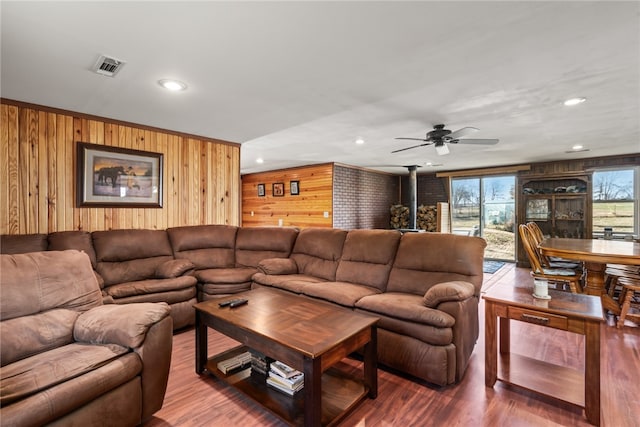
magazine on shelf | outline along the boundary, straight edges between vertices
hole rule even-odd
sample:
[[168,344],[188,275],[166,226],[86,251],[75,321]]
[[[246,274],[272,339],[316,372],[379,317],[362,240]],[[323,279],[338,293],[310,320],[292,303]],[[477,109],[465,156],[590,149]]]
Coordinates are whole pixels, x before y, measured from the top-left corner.
[[289,378],[296,375],[301,374],[301,372],[279,361],[273,361],[270,366],[271,370],[280,376],[284,378]]
[[292,376],[294,377],[285,378],[278,375],[271,370],[269,373],[269,378],[273,381],[278,383],[285,387],[296,389],[299,386],[304,384],[304,374],[300,373],[297,375]]
[[224,360],[217,363],[217,367],[222,373],[227,374],[238,368],[243,368],[251,363],[251,355],[249,352],[245,352]]

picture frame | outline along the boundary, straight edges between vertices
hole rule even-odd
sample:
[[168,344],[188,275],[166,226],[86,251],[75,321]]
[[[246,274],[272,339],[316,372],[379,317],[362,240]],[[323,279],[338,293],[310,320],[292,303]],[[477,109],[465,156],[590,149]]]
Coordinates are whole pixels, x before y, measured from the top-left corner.
[[293,195],[298,195],[300,194],[299,181],[295,180],[296,181],[290,181],[290,194]]
[[257,184],[257,193],[258,197],[264,197],[266,193],[265,188],[265,184],[263,183],[259,183],[261,184]]
[[280,182],[281,183],[273,183],[272,188],[272,193],[274,197],[283,197],[284,195],[284,183]]
[[163,154],[159,153],[94,144],[83,142],[77,142],[76,201],[78,207],[123,207],[162,208]]

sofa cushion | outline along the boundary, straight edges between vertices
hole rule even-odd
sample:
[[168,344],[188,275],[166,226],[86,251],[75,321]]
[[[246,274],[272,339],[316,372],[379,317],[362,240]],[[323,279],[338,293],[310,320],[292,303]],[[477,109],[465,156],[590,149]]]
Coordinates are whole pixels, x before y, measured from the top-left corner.
[[3,406],[10,403],[82,375],[99,367],[107,364],[111,361],[128,352],[128,348],[116,345],[94,345],[79,343],[72,343],[21,360],[3,367],[0,371],[0,402]]
[[319,282],[315,283],[309,283],[301,288],[301,293],[305,295],[326,300],[347,307],[354,307],[357,301],[366,296],[376,294],[381,292],[376,288],[345,282]]
[[[384,330],[392,332],[412,338],[424,343],[434,346],[438,346],[451,345],[453,341],[453,328],[449,327],[446,328],[408,321],[376,313],[375,315],[379,318],[377,325],[379,330]],[[372,315],[372,313],[364,310],[356,309],[356,312]]]
[[39,252],[11,255],[0,255],[0,292],[2,296],[0,300],[0,317],[3,321],[13,318],[29,315],[56,308],[64,308],[76,311],[84,311],[102,304],[102,296],[87,254],[74,250],[58,251]]
[[[112,424],[133,426],[140,423],[142,410],[141,379],[138,375],[143,367],[140,358],[136,353],[127,353],[112,362],[52,387],[41,393],[37,393],[6,406],[2,407],[2,424],[9,426],[48,426],[105,425]],[[90,412],[89,417],[77,416],[82,413]],[[101,414],[104,419],[95,418]]]
[[302,274],[278,275],[269,275],[259,272],[252,276],[253,283],[259,286],[268,286],[277,288],[300,294],[305,286],[311,283],[326,282],[326,280],[316,277]]
[[363,297],[356,303],[356,307],[370,312],[425,325],[429,325],[440,328],[451,328],[455,323],[455,319],[450,315],[442,311],[427,307],[423,303],[422,297],[414,295],[401,293],[386,292],[382,294],[367,296]]
[[244,268],[238,267],[240,268],[223,268],[200,270],[196,271],[195,276],[200,283],[225,284],[230,284],[250,282],[252,277],[258,270],[250,267]]
[[117,305],[107,305],[95,308],[84,313],[79,316],[74,326],[74,337],[76,341],[97,344],[117,344],[124,347],[135,348],[139,347],[145,339],[146,334],[150,327],[169,315],[170,309],[167,303],[141,303],[137,304]]
[[195,265],[190,261],[186,259],[175,259],[173,260],[167,261],[157,266],[155,273],[155,277],[160,278],[174,278],[182,275],[189,272],[195,268]]
[[114,299],[112,303],[124,305],[134,303],[160,303],[165,302],[172,306],[172,318],[173,316],[173,306],[176,304],[187,303],[197,296],[197,290],[196,286],[191,286],[187,288],[163,292],[156,292],[147,294],[135,295]]
[[448,282],[437,284],[430,288],[426,293],[423,299],[424,305],[427,307],[436,308],[441,302],[450,301],[460,301],[474,296],[474,287],[470,282],[455,281],[453,282]]
[[475,295],[479,295],[482,284],[483,274],[483,260],[486,243],[483,238],[448,234],[434,233],[407,233],[403,234],[399,244],[394,263],[391,270],[387,287],[387,292],[403,292],[423,296],[434,285],[442,282],[453,281],[466,281],[473,284]]
[[291,252],[298,233],[298,229],[286,227],[244,227],[238,229],[235,245],[235,261],[237,266],[253,267],[257,267],[261,260],[269,258],[287,258]]
[[336,273],[336,281],[355,283],[376,288],[383,292],[386,287],[391,266],[393,262],[401,235],[398,231],[388,230],[352,230],[348,233],[344,243],[342,254]]
[[257,267],[259,271],[265,274],[282,275],[298,274],[297,265],[293,259],[287,258],[272,258],[270,259],[265,259],[260,262]]
[[104,290],[107,294],[115,298],[122,298],[135,295],[141,295],[171,291],[194,287],[198,280],[192,276],[182,276],[171,279],[156,279],[142,280],[122,283],[110,286]]
[[96,231],[92,233],[92,238],[98,262],[119,262],[147,258],[168,256],[173,259],[173,253],[167,233],[163,230],[128,229],[130,230],[123,230]]
[[89,257],[93,268],[97,266],[96,254],[93,246],[92,237],[90,233],[86,231],[63,231],[61,232],[53,232],[48,235],[48,250],[53,250],[58,251],[72,249],[80,250],[86,253]]
[[96,253],[97,261],[96,269],[104,280],[106,287],[114,284],[154,278],[157,267],[167,261],[174,259],[173,254],[167,233],[162,230],[112,230],[108,231],[98,231],[91,233]]
[[1,339],[0,350],[0,367],[32,355],[71,343],[73,339],[73,326],[80,313],[76,311],[67,309],[53,309],[48,311],[1,321],[0,326],[0,335]]
[[237,293],[247,291],[251,289],[252,282],[248,281],[249,282],[244,282],[232,284],[199,284],[199,289],[203,295],[200,296],[215,296],[215,297]]
[[331,281],[335,280],[335,276],[347,231],[343,230],[326,228],[307,228],[300,231],[296,240],[292,253],[290,257],[296,262],[299,273],[320,278]]
[[197,226],[190,226],[176,227],[167,229],[167,233],[170,239],[175,258],[184,259],[188,259],[193,262],[197,269],[234,267],[235,263],[235,243],[238,227],[226,225],[201,225]]
[[0,254],[19,254],[33,252],[46,251],[48,246],[47,235],[45,234],[10,235],[9,234],[0,236]]
[[173,256],[159,256],[154,257],[115,262],[98,262],[97,270],[104,281],[105,287],[109,287],[116,284],[139,281],[156,278],[156,272],[159,267],[166,262],[173,260]]

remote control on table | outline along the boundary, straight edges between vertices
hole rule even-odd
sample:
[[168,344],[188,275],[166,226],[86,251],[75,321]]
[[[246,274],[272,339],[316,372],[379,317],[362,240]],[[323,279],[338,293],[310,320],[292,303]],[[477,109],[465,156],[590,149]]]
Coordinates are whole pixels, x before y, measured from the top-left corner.
[[237,303],[241,302],[239,301],[245,301],[246,303],[246,300],[240,299],[233,299],[225,301],[219,303],[220,308],[221,307],[232,306],[232,304]]
[[239,299],[232,301],[229,305],[229,307],[233,308],[247,303],[249,301],[246,299]]

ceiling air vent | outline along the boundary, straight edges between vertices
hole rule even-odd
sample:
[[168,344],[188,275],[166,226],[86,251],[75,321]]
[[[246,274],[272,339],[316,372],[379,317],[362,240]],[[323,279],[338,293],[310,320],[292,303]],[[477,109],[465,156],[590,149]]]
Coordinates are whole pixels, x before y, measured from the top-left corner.
[[98,60],[94,66],[93,70],[97,73],[105,76],[114,77],[117,72],[125,65],[125,62],[105,55],[101,55]]

